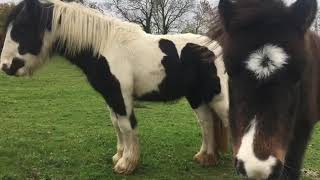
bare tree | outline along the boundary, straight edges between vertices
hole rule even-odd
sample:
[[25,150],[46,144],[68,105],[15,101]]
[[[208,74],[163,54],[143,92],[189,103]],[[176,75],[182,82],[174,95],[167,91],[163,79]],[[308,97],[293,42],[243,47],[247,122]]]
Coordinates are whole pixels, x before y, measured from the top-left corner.
[[195,1],[193,0],[156,0],[154,15],[154,22],[157,28],[158,33],[164,34],[168,34],[171,30],[176,29],[178,29],[180,22],[180,27],[182,22],[183,21],[181,21],[186,14],[191,11],[194,6]]
[[113,4],[122,17],[131,22],[137,23],[143,27],[144,31],[148,33],[152,33],[152,25],[154,9],[154,1],[156,0],[113,0]]
[[203,34],[207,33],[214,19],[213,17],[215,16],[215,8],[212,7],[208,0],[201,0],[200,2],[193,11],[193,16],[186,25],[186,26],[182,32],[189,32],[199,34]]
[[152,33],[154,32],[162,34],[166,34],[173,30],[177,30],[179,22],[185,17],[188,12],[190,12],[194,4],[195,0],[112,0],[114,6],[119,14],[128,21],[133,22],[139,24],[143,27],[144,31],[148,33]]
[[92,1],[84,0],[83,4],[88,7],[94,9],[95,9],[103,13],[107,10],[110,10],[111,8],[111,3],[106,2],[102,2]]

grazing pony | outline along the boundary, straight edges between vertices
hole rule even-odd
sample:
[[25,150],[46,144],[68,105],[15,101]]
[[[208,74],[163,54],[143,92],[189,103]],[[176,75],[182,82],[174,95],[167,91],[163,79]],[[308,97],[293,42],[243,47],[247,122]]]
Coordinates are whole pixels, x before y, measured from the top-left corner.
[[317,11],[317,0],[298,0],[292,4],[285,3],[280,0],[220,0],[219,9],[221,27],[217,26],[212,30],[212,36],[222,44],[224,61],[229,78],[230,114],[230,127],[232,136],[235,167],[240,174],[251,179],[281,179],[298,180],[300,176],[304,154],[314,126],[319,119],[320,99],[320,37],[309,30]]
[[7,32],[3,51],[1,55],[0,67],[7,75],[21,76],[30,75],[43,64],[44,64],[53,53],[58,53],[80,68],[86,76],[91,86],[103,96],[111,111],[111,119],[117,134],[117,152],[113,157],[114,169],[117,173],[126,174],[133,172],[139,161],[139,148],[137,132],[137,123],[133,107],[133,100],[162,101],[173,101],[185,96],[198,117],[203,135],[201,150],[193,157],[202,165],[215,165],[218,151],[225,149],[227,145],[227,129],[228,107],[227,78],[222,60],[217,60],[213,51],[219,52],[219,46],[206,37],[192,34],[163,36],[146,34],[139,26],[111,17],[103,15],[99,12],[74,3],[66,3],[56,0],[41,2],[37,0],[24,0],[9,15],[6,31]]

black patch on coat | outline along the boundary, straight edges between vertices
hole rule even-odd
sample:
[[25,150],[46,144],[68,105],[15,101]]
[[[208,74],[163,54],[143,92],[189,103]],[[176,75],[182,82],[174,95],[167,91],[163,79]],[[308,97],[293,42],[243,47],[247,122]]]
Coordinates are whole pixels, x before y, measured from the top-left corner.
[[20,54],[24,54],[29,53],[37,56],[40,52],[43,44],[43,39],[45,31],[51,31],[52,26],[53,6],[51,3],[43,4],[37,1],[23,1],[17,5],[10,13],[7,19],[6,25],[5,29],[7,30],[9,25],[12,24],[11,38],[19,44],[18,50]]
[[151,92],[137,99],[151,101],[170,101],[179,99],[183,97],[186,97],[194,109],[203,103],[209,103],[215,95],[221,93],[220,80],[217,75],[217,70],[214,63],[215,56],[208,48],[195,44],[189,43],[181,50],[181,58],[179,58],[178,51],[175,45],[172,41],[164,39],[159,40],[159,47],[166,56],[163,57],[162,64],[165,69],[166,76],[159,86],[159,91]]
[[192,75],[193,83],[188,88],[187,94],[185,95],[191,106],[194,109],[198,107],[204,103],[208,104],[213,100],[214,96],[221,93],[220,79],[217,74],[217,70],[214,61],[216,58],[214,54],[206,47],[190,43],[188,43],[183,49],[181,55],[181,60],[186,63],[185,70],[185,75],[187,76]]
[[59,48],[62,49],[60,53],[63,55],[65,55],[68,60],[80,68],[86,76],[91,86],[98,92],[103,96],[107,103],[110,107],[117,115],[126,116],[127,114],[125,105],[121,90],[120,83],[118,79],[111,73],[110,68],[106,59],[104,56],[93,56],[93,50],[85,50],[79,53],[75,56],[66,55],[66,53],[62,50],[66,48]]
[[176,100],[184,96],[186,90],[188,85],[185,79],[189,78],[187,77],[184,78],[183,65],[182,61],[179,58],[178,51],[175,45],[172,41],[163,39],[162,38],[159,42],[159,47],[166,56],[163,57],[162,64],[164,66],[166,75],[165,79],[159,85],[159,91],[149,92],[151,93],[146,94],[141,97],[137,98],[141,100],[152,101],[169,101]]
[[246,177],[247,176],[244,166],[245,168],[244,163],[244,162],[240,160],[238,160],[236,159],[235,163],[236,169],[238,174],[243,176]]

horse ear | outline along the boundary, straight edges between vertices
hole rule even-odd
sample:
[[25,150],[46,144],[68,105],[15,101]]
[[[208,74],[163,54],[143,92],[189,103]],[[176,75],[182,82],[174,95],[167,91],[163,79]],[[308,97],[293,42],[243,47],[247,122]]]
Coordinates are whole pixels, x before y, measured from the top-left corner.
[[293,4],[292,4],[290,8],[291,8],[294,18],[292,18],[296,23],[304,32],[308,30],[312,24],[316,16],[318,7],[317,0],[298,0]]
[[233,15],[233,4],[232,0],[220,0],[219,3],[218,7],[220,16],[222,20],[224,26],[227,31],[229,28],[230,22]]

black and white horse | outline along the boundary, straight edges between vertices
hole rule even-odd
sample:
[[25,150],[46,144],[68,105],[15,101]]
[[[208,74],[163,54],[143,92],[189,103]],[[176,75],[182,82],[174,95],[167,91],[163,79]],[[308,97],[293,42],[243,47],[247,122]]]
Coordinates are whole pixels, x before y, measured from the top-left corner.
[[47,61],[54,52],[64,56],[83,71],[92,87],[103,96],[111,110],[111,118],[117,134],[118,139],[117,152],[113,157],[116,173],[130,174],[137,166],[139,159],[139,148],[137,132],[137,123],[134,113],[133,100],[162,101],[170,101],[186,97],[198,117],[203,135],[201,150],[195,155],[195,159],[202,165],[211,165],[215,163],[218,150],[225,147],[227,143],[227,128],[228,108],[227,77],[222,60],[216,59],[214,52],[220,53],[219,46],[204,36],[188,34],[163,36],[145,34],[139,26],[111,17],[105,16],[96,11],[74,3],[66,3],[56,0],[41,2],[37,0],[24,0],[9,15],[7,26],[7,32],[3,50],[1,56],[1,68],[7,75],[21,76],[30,75],[38,68]]
[[278,179],[299,180],[305,151],[314,126],[320,117],[320,37],[309,30],[317,11],[317,0],[297,0],[291,4],[278,0],[220,0],[219,9],[222,24],[213,29],[213,38],[218,38],[223,48],[224,61],[229,75],[230,101],[230,126],[233,142],[235,165],[239,173],[252,179]]

